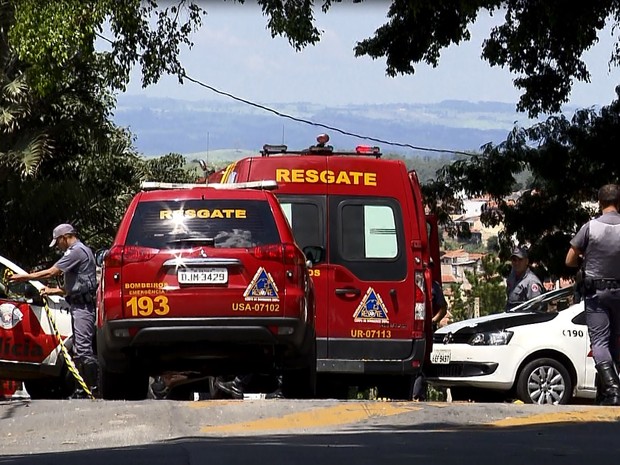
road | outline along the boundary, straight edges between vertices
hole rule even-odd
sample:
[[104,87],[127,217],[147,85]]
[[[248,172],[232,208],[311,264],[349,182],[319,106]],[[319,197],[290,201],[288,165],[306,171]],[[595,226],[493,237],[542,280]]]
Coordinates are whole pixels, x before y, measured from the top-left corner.
[[37,465],[68,464],[109,465],[171,465],[267,463],[271,465],[364,464],[406,463],[459,464],[467,463],[503,465],[557,461],[563,465],[591,462],[612,463],[617,459],[617,439],[620,408],[587,406],[539,406],[518,404],[436,403],[320,400],[316,401],[272,400],[217,401],[211,400],[194,402],[160,401],[123,402],[72,400],[68,401],[13,401],[0,403],[0,463]]

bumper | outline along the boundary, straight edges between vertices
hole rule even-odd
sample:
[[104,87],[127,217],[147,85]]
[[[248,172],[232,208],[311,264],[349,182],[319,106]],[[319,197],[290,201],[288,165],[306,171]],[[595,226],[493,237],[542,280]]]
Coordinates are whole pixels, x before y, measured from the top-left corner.
[[2,379],[9,379],[19,381],[49,377],[56,377],[60,375],[61,366],[57,365],[51,365],[44,363],[22,362],[0,361],[0,373],[2,373]]
[[[361,358],[358,351],[353,350],[347,357],[337,358],[322,357],[317,360],[317,372],[322,373],[358,374],[371,375],[415,375],[420,372],[424,361],[426,346],[425,338],[413,341],[392,341],[383,344],[383,354],[375,352],[375,356]],[[396,359],[390,352],[402,352],[402,347],[406,347],[410,355],[403,359]],[[319,341],[319,346],[330,343],[323,341]],[[331,352],[328,347],[327,351],[319,351],[326,353]]]
[[[98,331],[97,337],[99,357],[110,371],[125,371],[129,363],[133,361],[157,369],[164,369],[169,366],[203,370],[208,366],[217,372],[228,364],[239,367],[244,364],[273,362],[278,353],[288,359],[303,358],[303,350],[313,346],[305,342],[309,334],[313,334],[302,321],[292,318],[180,318],[175,319],[131,319],[106,322]],[[227,367],[227,371],[233,368]]]
[[435,350],[450,351],[450,362],[445,364],[430,364],[425,370],[428,381],[435,386],[450,387],[458,387],[456,386],[483,388],[499,390],[510,390],[514,385],[518,368],[526,355],[525,351],[518,345],[492,346],[472,346],[464,344],[457,344],[439,345],[435,344]]

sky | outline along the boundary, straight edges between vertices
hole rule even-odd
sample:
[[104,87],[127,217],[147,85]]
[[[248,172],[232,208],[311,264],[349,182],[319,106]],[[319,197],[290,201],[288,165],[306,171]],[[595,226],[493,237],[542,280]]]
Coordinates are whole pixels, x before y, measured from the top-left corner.
[[[258,103],[310,102],[334,106],[353,104],[398,103],[432,103],[447,100],[518,102],[519,94],[512,84],[514,77],[505,69],[493,68],[481,59],[481,46],[493,24],[501,20],[499,16],[481,18],[472,26],[472,40],[444,50],[437,69],[425,64],[416,65],[416,75],[391,78],[385,75],[385,59],[373,60],[369,57],[354,58],[355,43],[371,36],[377,28],[386,22],[388,2],[379,1],[360,4],[334,4],[326,15],[319,11],[315,15],[318,28],[323,31],[321,42],[298,52],[282,37],[272,38],[266,27],[267,19],[256,5],[213,1],[203,3],[208,13],[201,28],[193,37],[194,48],[182,52],[181,57],[187,75],[227,93]],[[569,105],[580,107],[609,104],[615,97],[614,88],[620,81],[620,69],[608,69],[609,57],[613,49],[613,39],[609,28],[600,35],[600,43],[587,52],[586,61],[592,75],[591,83],[575,83]],[[157,84],[142,90],[138,75],[134,73],[126,94],[193,100],[222,100],[226,98],[190,82],[180,85],[175,77],[165,77]]]

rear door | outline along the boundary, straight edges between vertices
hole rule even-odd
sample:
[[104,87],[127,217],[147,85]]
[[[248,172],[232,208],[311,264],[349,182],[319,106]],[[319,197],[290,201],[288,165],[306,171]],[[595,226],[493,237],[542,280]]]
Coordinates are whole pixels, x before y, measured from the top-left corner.
[[127,235],[123,256],[122,291],[125,318],[193,317],[244,316],[284,316],[280,300],[285,291],[284,265],[281,256],[270,252],[280,246],[281,241],[269,203],[265,200],[219,199],[198,196],[192,199],[141,202],[137,207]]
[[[302,249],[307,246],[318,246],[327,249],[326,236],[326,212],[327,208],[325,195],[290,195],[282,194],[278,196],[278,200],[291,226],[296,243]],[[327,318],[329,305],[328,300],[328,266],[326,260],[314,265],[309,269],[309,273],[312,278],[315,290],[317,347],[318,357],[324,359],[327,355],[327,348],[328,322]]]
[[428,241],[430,256],[433,261],[434,265],[431,270],[433,278],[433,281],[436,281],[440,284],[442,284],[439,242],[439,231],[437,217],[434,215],[426,215],[427,232],[428,236]]
[[328,357],[334,359],[399,360],[411,356],[413,344],[411,338],[413,319],[413,304],[414,300],[412,278],[408,279],[408,248],[406,242],[401,205],[395,198],[376,196],[362,196],[330,195],[328,203],[330,273],[328,277],[328,324],[329,328]]

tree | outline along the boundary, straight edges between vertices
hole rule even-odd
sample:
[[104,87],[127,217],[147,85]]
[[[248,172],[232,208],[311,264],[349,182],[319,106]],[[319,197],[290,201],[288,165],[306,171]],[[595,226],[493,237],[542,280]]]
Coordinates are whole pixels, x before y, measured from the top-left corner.
[[[454,193],[490,194],[498,207],[484,213],[486,224],[504,223],[505,231],[498,239],[504,254],[513,241],[532,243],[532,258],[557,275],[568,274],[561,263],[570,236],[591,213],[581,202],[592,199],[600,184],[618,181],[618,165],[610,154],[617,152],[618,106],[617,100],[596,114],[593,109],[578,111],[571,121],[560,115],[529,129],[515,127],[503,144],[486,146],[478,153],[445,167],[436,181],[431,181],[424,189],[429,204],[449,226],[449,215],[458,204]],[[414,73],[419,62],[438,67],[442,49],[470,38],[469,27],[482,13],[501,14],[505,21],[493,29],[483,45],[482,56],[493,66],[507,67],[516,75],[515,86],[523,91],[517,107],[533,116],[543,113],[557,113],[568,98],[574,81],[587,81],[590,76],[581,56],[597,41],[597,37],[608,21],[617,27],[620,20],[620,3],[609,0],[565,4],[557,1],[477,0],[393,0],[388,9],[388,22],[355,47],[355,56],[386,57],[388,76]],[[53,2],[0,0],[0,5],[15,6],[8,20],[0,20],[4,33],[10,23],[8,38],[18,60],[26,66],[25,81],[37,97],[83,93],[101,104],[102,91],[124,90],[132,66],[140,65],[144,87],[157,81],[164,72],[176,75],[182,82],[186,76],[178,57],[181,46],[191,47],[190,33],[200,26],[204,10],[195,2],[180,0],[172,4],[154,1],[64,0]],[[296,50],[320,40],[320,33],[314,24],[314,1],[258,0],[272,35],[285,36]],[[526,193],[515,206],[508,203],[505,196],[515,188],[518,177],[529,172]],[[109,25],[110,42],[106,50],[97,47],[96,39],[102,40],[105,23]],[[105,129],[106,112],[85,116]],[[77,144],[62,144],[69,154],[78,153],[85,139],[78,138]],[[620,63],[620,48],[618,42],[610,54],[610,66]],[[341,0],[323,0],[320,4],[324,12]],[[54,146],[55,158],[61,148]],[[52,162],[60,165],[62,156]]]
[[[596,196],[598,188],[604,184],[618,182],[620,171],[615,155],[620,148],[620,98],[598,111],[591,109],[578,110],[570,120],[564,116],[553,117],[530,128],[515,128],[504,142],[496,146],[487,145],[482,152],[444,167],[436,180],[423,186],[430,208],[438,211],[439,216],[445,219],[448,213],[460,209],[459,193],[464,192],[471,195],[489,194],[497,206],[484,212],[480,218],[488,225],[504,224],[504,230],[498,237],[504,259],[514,243],[531,244],[530,258],[554,275],[567,276],[575,272],[564,267],[564,259],[569,246],[569,241],[579,227],[596,213]],[[529,169],[531,176],[527,189],[516,203],[511,203],[507,198],[514,188],[516,174]]]
[[[158,81],[162,74],[183,75],[183,69],[178,58],[181,46],[192,47],[190,35],[200,24],[204,11],[196,3],[184,0],[166,4],[165,8],[158,8],[158,1],[129,0],[120,2],[115,0],[59,0],[51,2],[42,2],[38,0],[19,0],[15,5],[14,17],[9,39],[20,60],[29,64],[30,68],[28,73],[31,84],[42,96],[52,91],[57,81],[65,81],[73,72],[76,65],[81,66],[85,63],[99,72],[105,87],[110,90],[124,90],[129,80],[130,72],[134,65],[140,65],[143,85],[147,86]],[[108,50],[98,50],[96,40],[107,41]],[[111,37],[102,34],[107,24]]]
[[145,160],[145,178],[149,181],[154,181],[178,183],[193,183],[199,178],[199,174],[195,168],[189,169],[185,168],[186,162],[185,158],[180,154],[175,153],[171,153],[160,157]]
[[[506,67],[516,75],[514,85],[523,91],[517,108],[534,116],[540,113],[556,113],[568,99],[574,81],[589,81],[590,75],[582,55],[598,41],[598,35],[609,21],[617,26],[620,19],[620,6],[614,1],[575,2],[569,9],[562,1],[468,0],[457,2],[449,0],[392,0],[387,13],[388,21],[376,30],[372,36],[356,43],[354,55],[386,59],[386,75],[413,74],[418,63],[438,66],[443,49],[470,39],[469,28],[481,14],[503,15],[504,22],[493,28],[483,45],[482,56],[493,66]],[[178,0],[171,4],[157,1],[65,0],[42,2],[35,0],[20,0],[11,37],[20,58],[32,65],[38,88],[45,89],[47,83],[64,73],[75,57],[90,58],[105,72],[109,84],[121,91],[127,83],[131,67],[138,63],[141,67],[144,87],[157,81],[163,73],[171,73],[183,80],[184,70],[177,56],[181,46],[191,47],[190,33],[200,26],[205,11],[197,2]],[[272,36],[285,36],[296,50],[318,42],[322,36],[315,24],[315,2],[325,14],[337,0],[312,1],[258,0]],[[100,35],[106,22],[112,34],[109,53],[97,54],[95,39]],[[617,42],[610,54],[610,65],[620,64],[620,46]]]
[[458,321],[474,317],[474,308],[477,300],[479,307],[479,315],[482,316],[503,311],[506,303],[506,289],[501,272],[503,268],[503,263],[495,254],[488,254],[482,258],[481,266],[482,270],[480,274],[467,271],[465,272],[467,280],[471,286],[469,290],[464,290],[462,285],[452,285],[452,293],[453,297],[450,310],[453,321]]
[[95,248],[110,242],[128,199],[139,187],[143,165],[133,148],[130,134],[109,122],[114,101],[98,70],[78,57],[72,63],[72,72],[49,82],[46,93],[39,93],[32,87],[29,73],[32,68],[15,54],[8,32],[15,19],[14,3],[0,0],[0,195],[4,200],[0,206],[0,248],[2,254],[27,267],[54,259],[54,251],[48,248],[51,228],[62,222],[72,222],[84,240]]

